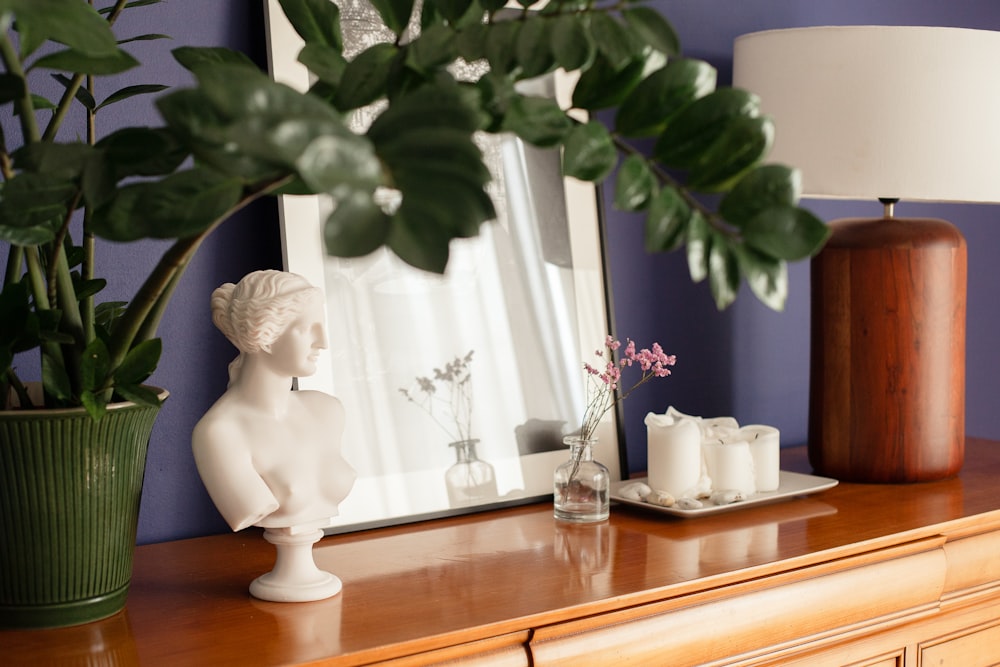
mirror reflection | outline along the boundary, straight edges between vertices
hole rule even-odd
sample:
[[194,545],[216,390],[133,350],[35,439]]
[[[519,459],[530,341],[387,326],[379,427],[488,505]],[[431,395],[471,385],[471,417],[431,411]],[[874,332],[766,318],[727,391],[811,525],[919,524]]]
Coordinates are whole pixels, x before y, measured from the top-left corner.
[[[583,364],[609,331],[597,196],[592,185],[562,179],[556,152],[537,149],[512,137],[484,135],[480,144],[494,175],[493,192],[498,220],[484,225],[479,236],[452,243],[447,273],[440,276],[413,269],[384,249],[362,258],[332,258],[323,255],[320,229],[333,204],[313,197],[285,197],[281,204],[287,270],[301,274],[325,291],[330,347],[316,374],[299,380],[299,387],[331,392],[343,402],[347,416],[343,453],[359,476],[331,532],[480,509],[552,495],[552,472],[569,454],[561,439],[579,428],[586,403]],[[303,87],[308,81],[296,81],[297,38],[277,11],[269,16],[274,77]],[[618,430],[611,413],[599,433],[598,459],[610,467],[613,480],[621,477]],[[532,83],[543,93],[560,96],[567,81],[553,78]],[[359,37],[349,33],[364,29],[364,22],[344,17],[345,42]]]

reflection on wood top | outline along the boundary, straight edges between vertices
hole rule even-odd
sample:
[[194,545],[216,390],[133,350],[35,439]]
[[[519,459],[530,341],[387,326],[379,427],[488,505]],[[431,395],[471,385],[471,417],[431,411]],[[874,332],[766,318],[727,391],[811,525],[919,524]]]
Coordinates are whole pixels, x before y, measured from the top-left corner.
[[[1000,443],[969,438],[964,469],[958,478],[926,484],[890,486],[845,483],[816,495],[694,519],[682,519],[622,506],[613,506],[611,520],[594,527],[556,524],[546,503],[324,538],[314,549],[318,565],[343,579],[344,592],[327,601],[287,604],[256,601],[246,592],[251,579],[273,567],[273,549],[256,530],[138,547],[129,602],[123,614],[86,626],[46,631],[0,631],[0,643],[6,664],[41,664],[104,650],[141,664],[282,664],[330,659],[335,664],[384,659],[502,635],[523,644],[531,628],[704,591],[933,536],[958,537],[1000,527]],[[783,449],[782,469],[809,473],[804,448]]]

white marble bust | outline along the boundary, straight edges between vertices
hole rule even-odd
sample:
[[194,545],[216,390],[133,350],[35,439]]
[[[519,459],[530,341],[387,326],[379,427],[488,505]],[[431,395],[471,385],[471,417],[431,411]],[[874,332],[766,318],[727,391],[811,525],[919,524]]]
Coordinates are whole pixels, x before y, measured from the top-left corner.
[[280,271],[258,271],[245,276],[238,284],[226,283],[213,292],[211,302],[213,322],[236,347],[240,354],[230,366],[230,382],[226,391],[196,425],[191,439],[198,471],[216,507],[235,532],[251,525],[297,533],[328,527],[355,480],[355,471],[341,455],[341,441],[346,416],[339,399],[319,391],[291,391],[293,378],[314,374],[319,353],[327,346],[323,293],[299,275]]

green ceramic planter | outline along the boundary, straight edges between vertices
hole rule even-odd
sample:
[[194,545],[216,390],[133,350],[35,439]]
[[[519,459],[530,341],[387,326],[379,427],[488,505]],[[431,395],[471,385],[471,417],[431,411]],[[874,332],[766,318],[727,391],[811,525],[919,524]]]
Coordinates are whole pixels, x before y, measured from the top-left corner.
[[146,455],[152,427],[159,409],[127,403],[111,405],[103,418],[96,423],[81,409],[17,411],[0,411],[0,627],[15,628],[57,627],[91,622],[111,615],[123,609],[130,581]]

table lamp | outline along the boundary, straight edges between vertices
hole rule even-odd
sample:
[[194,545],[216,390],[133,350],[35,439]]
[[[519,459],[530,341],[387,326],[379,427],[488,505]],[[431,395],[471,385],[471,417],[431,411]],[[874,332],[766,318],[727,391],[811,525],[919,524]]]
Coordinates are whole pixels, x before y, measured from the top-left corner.
[[734,84],[760,95],[762,112],[774,118],[777,130],[771,160],[800,168],[804,196],[880,200],[885,208],[882,218],[833,221],[831,239],[811,263],[811,334],[808,451],[815,471],[846,481],[892,483],[927,481],[955,475],[961,468],[964,454],[965,386],[966,242],[951,223],[934,219],[905,219],[894,216],[893,205],[899,200],[998,202],[1000,193],[1000,32],[942,27],[844,26],[763,31],[741,36],[735,41]]

